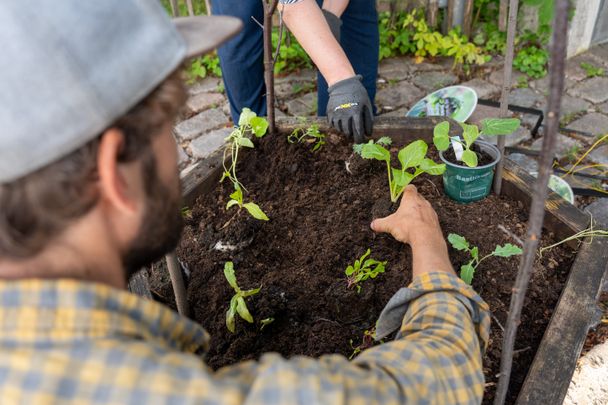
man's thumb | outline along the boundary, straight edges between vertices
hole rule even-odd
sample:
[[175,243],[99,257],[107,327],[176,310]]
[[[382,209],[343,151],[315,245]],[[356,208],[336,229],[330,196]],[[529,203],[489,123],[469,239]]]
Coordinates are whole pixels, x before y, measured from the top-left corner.
[[383,233],[390,233],[390,215],[389,217],[381,218],[373,220],[371,224],[371,229],[376,232]]

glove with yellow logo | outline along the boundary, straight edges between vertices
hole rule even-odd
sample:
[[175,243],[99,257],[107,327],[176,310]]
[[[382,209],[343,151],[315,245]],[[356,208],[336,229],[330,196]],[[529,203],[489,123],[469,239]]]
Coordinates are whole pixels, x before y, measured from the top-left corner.
[[328,91],[329,97],[327,108],[327,114],[330,125],[353,139],[355,143],[360,143],[364,142],[366,136],[371,136],[373,126],[372,107],[366,90],[362,83],[362,76],[356,75],[354,77],[340,81],[329,87]]

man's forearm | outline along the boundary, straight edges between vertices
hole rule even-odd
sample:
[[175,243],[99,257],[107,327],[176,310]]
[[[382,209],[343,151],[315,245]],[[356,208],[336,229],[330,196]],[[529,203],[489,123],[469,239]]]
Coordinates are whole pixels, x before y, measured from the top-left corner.
[[338,17],[341,17],[343,13],[348,5],[350,0],[324,0],[323,3],[322,8],[332,13]]
[[354,71],[346,55],[332,34],[319,7],[314,0],[303,0],[295,4],[283,6],[283,17],[286,24],[313,61],[330,86],[341,80],[354,76]]

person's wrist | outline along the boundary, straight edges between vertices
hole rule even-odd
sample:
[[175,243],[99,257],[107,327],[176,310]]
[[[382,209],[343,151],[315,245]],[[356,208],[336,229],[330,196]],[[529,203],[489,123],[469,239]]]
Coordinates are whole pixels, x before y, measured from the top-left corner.
[[351,69],[345,68],[340,68],[342,69],[337,69],[329,74],[326,78],[327,83],[329,88],[330,87],[338,83],[338,82],[352,78],[356,76],[354,71],[350,68]]

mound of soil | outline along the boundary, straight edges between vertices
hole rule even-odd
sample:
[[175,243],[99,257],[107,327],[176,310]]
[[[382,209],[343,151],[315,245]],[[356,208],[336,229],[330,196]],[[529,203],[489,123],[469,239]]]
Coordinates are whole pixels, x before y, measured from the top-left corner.
[[[385,213],[391,208],[385,166],[382,162],[364,160],[353,154],[351,146],[340,137],[329,135],[327,144],[314,154],[310,144],[287,144],[285,135],[263,138],[238,163],[239,179],[247,189],[245,201],[256,201],[271,219],[267,222],[256,221],[243,210],[224,209],[232,191],[227,181],[210,193],[200,197],[192,208],[178,254],[191,273],[187,295],[193,310],[193,317],[213,335],[207,362],[214,369],[243,360],[258,358],[262,353],[272,351],[288,356],[297,355],[319,356],[328,353],[338,353],[349,356],[364,339],[364,332],[374,326],[379,314],[393,293],[411,281],[411,250],[388,236],[374,234],[368,226],[375,214]],[[490,195],[487,199],[466,205],[459,204],[442,195],[441,176],[422,175],[413,182],[437,211],[444,234],[458,233],[479,247],[480,255],[492,251],[497,244],[516,243],[512,235],[523,239],[528,214],[521,203],[504,196]],[[525,305],[516,343],[511,392],[518,393],[566,279],[573,257],[567,248],[559,247],[537,259]],[[520,257],[505,259],[492,258],[485,261],[475,275],[473,286],[490,305],[494,318],[489,349],[483,358],[487,385],[485,403],[491,403],[499,371],[500,351],[511,293]],[[261,287],[260,293],[248,299],[247,304],[255,320],[254,325],[237,318],[236,334],[229,333],[225,324],[225,315],[233,291],[222,274],[225,261],[234,261],[238,283],[244,289]],[[369,249],[372,258],[388,262],[386,272],[361,284],[361,291],[348,287],[344,269]],[[450,248],[450,256],[455,269],[466,262],[467,256]],[[541,245],[555,243],[551,235],[544,235]],[[262,329],[260,320],[273,317],[273,322]],[[432,157],[437,161],[437,153],[433,150]]]

